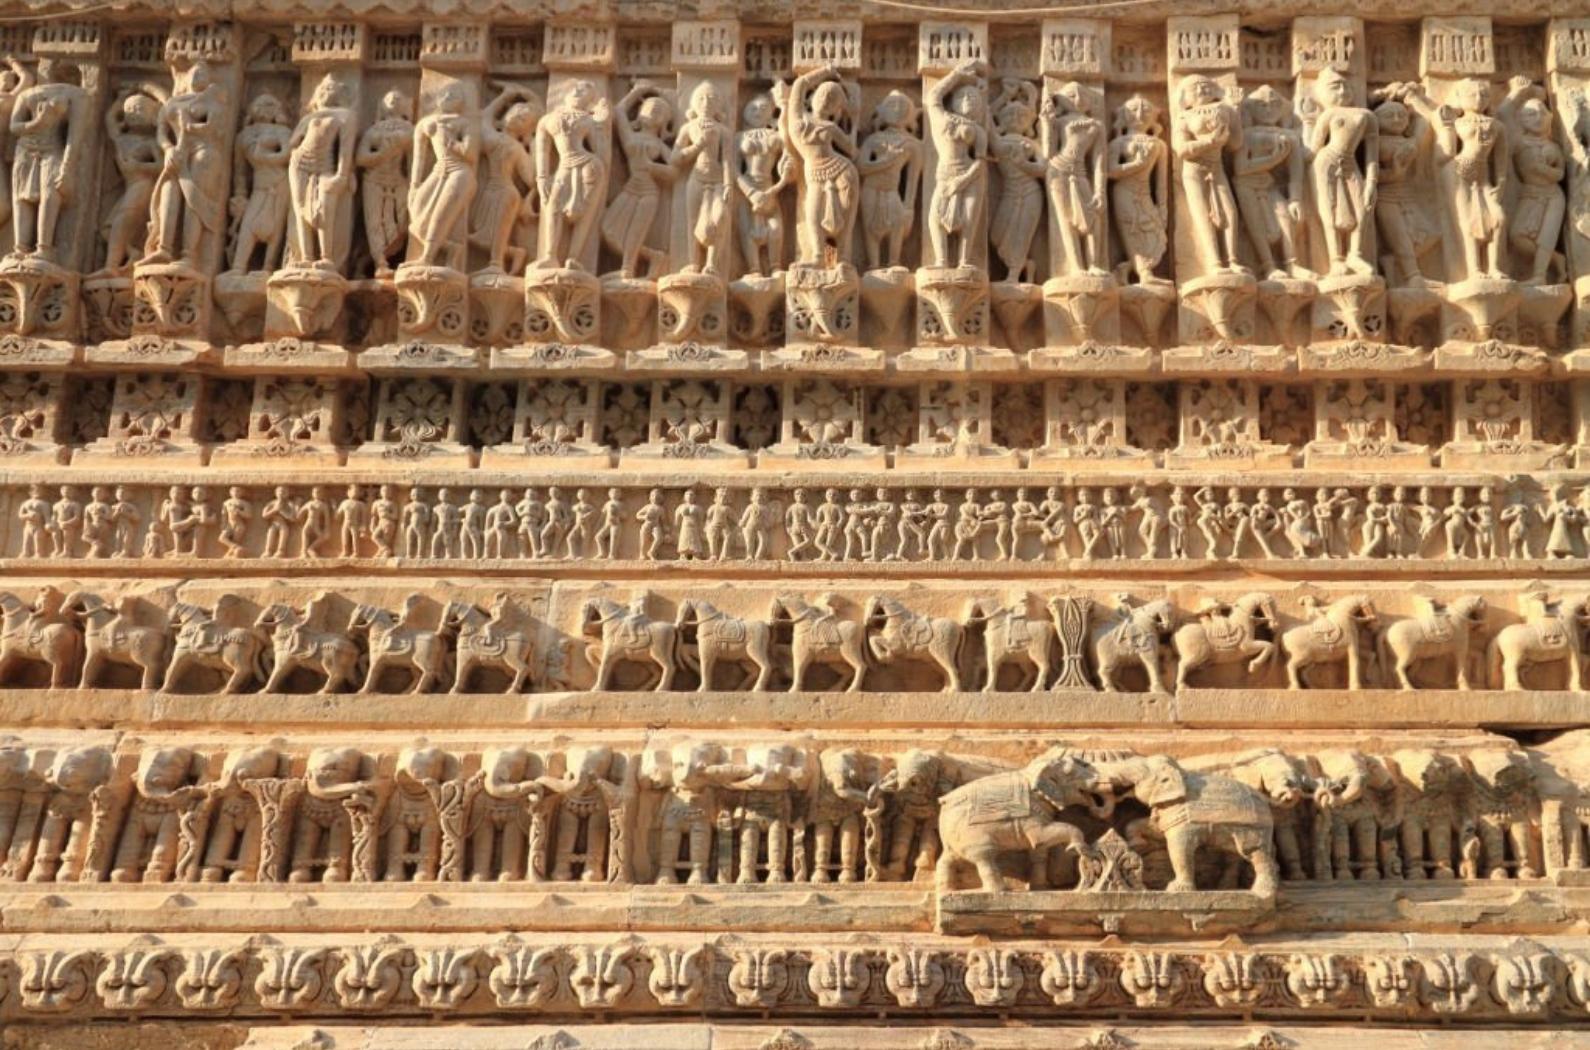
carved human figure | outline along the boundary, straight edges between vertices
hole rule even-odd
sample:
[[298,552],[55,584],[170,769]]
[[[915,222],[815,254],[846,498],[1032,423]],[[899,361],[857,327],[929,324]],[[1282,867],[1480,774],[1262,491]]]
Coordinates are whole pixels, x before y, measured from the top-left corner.
[[18,507],[17,517],[21,527],[21,534],[19,558],[46,558],[53,552],[48,530],[51,513],[51,504],[44,496],[44,486],[35,483],[29,486],[28,496]]
[[976,252],[988,199],[989,138],[986,123],[986,101],[982,62],[966,62],[938,80],[927,93],[924,105],[937,162],[932,199],[929,205],[927,224],[934,266],[966,268],[976,264]]
[[44,57],[38,61],[36,82],[19,91],[12,102],[9,120],[12,161],[11,184],[14,253],[55,261],[57,253],[56,233],[63,210],[73,199],[80,174],[77,154],[86,129],[88,92],[72,80],[76,68],[56,58]]
[[376,120],[360,135],[356,155],[356,165],[362,170],[361,199],[366,240],[377,278],[392,274],[393,260],[402,256],[408,237],[410,171],[415,143],[412,99],[402,91],[394,89],[386,92],[379,102]]
[[1509,79],[1506,96],[1497,108],[1510,140],[1513,177],[1517,179],[1517,198],[1509,214],[1508,230],[1510,246],[1517,253],[1525,284],[1537,285],[1546,283],[1553,263],[1562,260],[1557,248],[1567,205],[1562,185],[1566,169],[1566,155],[1554,139],[1555,122],[1543,88],[1521,75]]
[[1430,154],[1435,136],[1430,123],[1411,109],[1405,102],[1409,93],[1418,89],[1413,84],[1393,83],[1376,94],[1382,99],[1373,110],[1378,130],[1379,186],[1374,209],[1377,230],[1382,241],[1382,272],[1396,286],[1419,286],[1425,282],[1421,258],[1440,241],[1439,223],[1431,222],[1415,178],[1422,159]]
[[[1000,177],[1000,193],[990,222],[989,235],[994,251],[1004,266],[1006,281],[1030,281],[1036,278],[1037,266],[1030,249],[1043,213],[1043,179],[1048,168],[1038,134],[1038,89],[1030,81],[1006,78],[991,106],[993,121],[992,158]],[[1101,178],[1095,184],[1102,194],[1103,182]]]
[[1308,275],[1301,263],[1301,246],[1305,227],[1303,190],[1306,161],[1300,134],[1285,124],[1290,108],[1288,100],[1267,83],[1257,88],[1242,100],[1243,144],[1233,160],[1233,185],[1241,217],[1260,272],[1273,279]]
[[288,174],[292,203],[292,224],[288,255],[290,262],[332,270],[340,269],[338,244],[346,207],[352,201],[358,129],[354,112],[348,106],[347,87],[339,75],[329,72],[318,82],[291,137]]
[[869,270],[904,265],[904,247],[915,223],[916,206],[925,147],[915,129],[918,116],[916,102],[904,92],[894,88],[875,105],[870,130],[861,143],[856,160],[860,180],[860,206],[863,238]]
[[847,127],[851,108],[847,92],[837,68],[826,66],[799,75],[791,85],[789,103],[782,115],[788,143],[800,159],[801,181],[799,204],[801,223],[797,226],[800,262],[816,266],[834,266],[848,261],[859,200],[859,175],[855,160],[857,153],[852,133]]
[[206,786],[211,812],[200,880],[206,883],[232,882],[239,883],[253,882],[276,877],[277,873],[261,871],[267,827],[260,802],[250,789],[251,783],[277,777],[281,757],[272,747],[235,749],[226,756],[219,780]]
[[672,162],[675,166],[688,169],[685,186],[686,212],[690,222],[690,259],[682,272],[712,274],[718,273],[721,244],[728,217],[728,196],[733,179],[731,131],[725,123],[719,88],[709,80],[703,80],[694,90],[673,147]]
[[783,135],[779,129],[780,108],[773,94],[757,93],[744,105],[742,112],[742,129],[737,140],[740,169],[736,178],[740,199],[737,222],[743,264],[748,274],[755,275],[779,273],[784,269],[786,250],[782,194],[791,183],[791,170],[795,161],[786,153]]
[[1343,74],[1329,67],[1314,80],[1313,93],[1320,110],[1314,125],[1309,145],[1312,152],[1311,168],[1316,206],[1321,220],[1332,275],[1358,274],[1371,276],[1376,270],[1363,245],[1370,217],[1374,214],[1378,189],[1380,156],[1378,123],[1371,112],[1354,104],[1351,85]]
[[292,884],[314,881],[317,870],[323,882],[347,882],[352,876],[352,864],[355,847],[351,814],[344,801],[352,801],[373,810],[376,801],[375,780],[360,778],[364,757],[355,747],[317,749],[310,754],[305,775],[305,797],[299,802],[288,879]]
[[535,163],[541,207],[540,244],[536,267],[584,270],[583,258],[588,240],[598,221],[606,193],[608,168],[606,146],[611,113],[607,99],[599,96],[595,83],[578,78],[569,84],[562,99],[539,123],[535,139]]
[[115,274],[124,271],[141,251],[148,233],[151,201],[155,180],[162,166],[161,153],[155,133],[161,107],[169,94],[154,84],[122,89],[105,115],[105,133],[123,187],[103,225],[106,248],[104,269]]
[[1433,127],[1435,154],[1440,166],[1443,192],[1450,206],[1465,265],[1464,277],[1504,278],[1502,254],[1506,241],[1507,217],[1503,205],[1505,189],[1512,173],[1511,144],[1505,124],[1490,113],[1491,85],[1473,77],[1454,85],[1447,105],[1438,108],[1422,91],[1410,90],[1404,98]]
[[770,531],[777,518],[777,509],[766,501],[765,491],[760,487],[753,487],[750,492],[747,505],[739,517],[738,526],[746,558],[753,561],[762,560],[766,555]]
[[222,85],[215,81],[208,63],[199,59],[190,70],[185,88],[176,92],[163,104],[157,127],[157,140],[162,151],[162,166],[153,189],[149,237],[144,264],[180,262],[195,264],[206,233],[217,237],[223,231],[226,159],[222,145],[230,112]]
[[661,190],[659,183],[672,184],[678,171],[670,161],[670,148],[667,138],[674,120],[674,110],[668,96],[649,80],[637,80],[617,105],[616,129],[627,172],[626,181],[606,208],[601,224],[601,235],[608,249],[619,256],[619,275],[630,279],[644,273],[654,275],[667,266],[667,253],[645,246],[658,210]]
[[610,560],[615,556],[619,539],[621,539],[625,510],[622,499],[622,489],[610,488],[599,512],[599,524],[594,537],[595,557]]
[[433,101],[434,110],[421,118],[414,128],[412,184],[407,197],[411,238],[410,261],[420,266],[446,265],[458,270],[463,264],[461,246],[456,241],[477,184],[476,172],[481,150],[481,136],[477,119],[466,113],[468,102],[463,85],[455,81],[440,88]]
[[1063,258],[1062,270],[1065,275],[1105,273],[1104,231],[1107,148],[1105,125],[1090,113],[1086,89],[1079,82],[1070,81],[1043,99],[1043,152],[1047,159],[1045,178],[1053,230],[1058,231]]
[[1236,154],[1243,146],[1243,130],[1237,108],[1229,101],[1219,83],[1207,76],[1195,74],[1183,78],[1177,90],[1177,104],[1172,123],[1172,147],[1180,163],[1180,182],[1188,204],[1186,215],[1192,234],[1193,245],[1201,274],[1246,272],[1238,260],[1238,213],[1226,170],[1226,153]]
[[402,511],[394,498],[395,488],[389,484],[381,484],[377,497],[370,505],[369,510],[371,521],[369,532],[370,538],[376,549],[376,557],[389,558],[393,556]]
[[234,141],[232,192],[229,208],[234,226],[231,270],[238,272],[270,272],[280,263],[290,201],[287,170],[289,164],[291,135],[282,103],[272,94],[265,91],[250,102],[244,124]]
[[422,491],[416,487],[411,489],[408,501],[404,504],[402,512],[403,558],[418,558],[425,557],[429,549],[434,518],[434,514]]
[[1121,279],[1129,269],[1140,284],[1168,284],[1168,280],[1154,274],[1168,247],[1169,197],[1169,149],[1164,140],[1159,107],[1142,95],[1132,95],[1115,110],[1114,135],[1107,146],[1107,174],[1111,183],[1110,212],[1126,260]]
[[486,252],[485,272],[521,273],[528,255],[528,234],[538,207],[534,164],[530,153],[534,134],[545,106],[532,90],[518,85],[505,84],[481,114],[481,179],[470,210],[469,237],[472,244]]
[[121,831],[109,874],[110,881],[158,883],[171,881],[178,859],[180,825],[185,811],[202,802],[203,792],[193,784],[194,755],[188,748],[149,748],[144,751],[132,780],[132,793],[127,802]]

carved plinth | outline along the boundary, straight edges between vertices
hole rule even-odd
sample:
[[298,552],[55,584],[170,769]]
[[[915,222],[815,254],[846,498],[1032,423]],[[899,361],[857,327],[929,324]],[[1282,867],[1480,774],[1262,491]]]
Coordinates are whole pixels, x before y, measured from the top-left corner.
[[1443,302],[1440,286],[1397,287],[1389,290],[1387,297],[1391,339],[1398,343],[1416,346],[1432,346],[1442,341],[1440,324]]
[[1071,346],[1049,346],[1032,350],[1027,354],[1028,366],[1035,371],[1077,374],[1119,375],[1143,375],[1153,371],[1158,356],[1151,348],[1107,342],[1094,342]]
[[44,339],[75,340],[81,335],[80,275],[49,261],[35,256],[8,255],[0,264],[0,333]]
[[1158,346],[1163,342],[1166,316],[1176,301],[1176,290],[1170,282],[1126,285],[1120,288],[1119,308],[1122,327],[1122,337],[1136,345]]
[[203,338],[207,332],[211,286],[210,278],[186,263],[139,264],[134,269],[133,285],[135,300],[133,331],[176,337]]
[[1180,285],[1180,337],[1183,343],[1205,343],[1220,340],[1241,342],[1251,340],[1255,334],[1255,305],[1258,295],[1257,281],[1250,275],[1235,273],[1218,273],[1186,281]]
[[866,271],[861,277],[861,295],[866,311],[870,333],[869,343],[885,346],[897,346],[909,343],[907,313],[915,300],[915,278],[912,272],[903,265]]
[[[168,371],[127,372],[115,376],[108,434],[73,453],[75,463],[157,461],[162,465],[196,465],[203,462],[205,451],[200,442],[204,381],[196,373]],[[163,367],[159,366],[147,362],[146,367]]]
[[986,272],[973,267],[923,267],[916,272],[917,312],[917,343],[926,346],[985,346],[989,341],[990,318],[990,287]]
[[731,330],[735,341],[743,345],[758,347],[781,341],[785,330],[784,309],[786,294],[784,273],[780,272],[770,275],[747,275],[730,282],[728,289],[730,304]]
[[350,282],[331,267],[292,265],[271,274],[266,285],[265,333],[267,337],[288,336],[307,338],[326,334],[336,321],[342,310]]
[[224,348],[223,362],[228,371],[243,374],[253,373],[257,374],[306,373],[322,375],[338,374],[357,375],[355,352],[336,343],[322,342],[290,336],[283,336],[274,339]]
[[1051,278],[1043,284],[1042,293],[1046,307],[1045,324],[1048,343],[1075,345],[1115,341],[1119,335],[1118,313],[1120,302],[1120,288],[1112,275],[1079,273]]
[[1444,341],[1477,342],[1495,339],[1517,342],[1518,307],[1522,300],[1522,287],[1514,280],[1480,277],[1445,285],[1445,304],[1442,310],[1442,337]]
[[1428,372],[1431,365],[1431,353],[1417,348],[1389,343],[1358,340],[1345,340],[1337,342],[1314,343],[1298,349],[1298,364],[1300,371],[1337,376],[1376,375],[1411,375]]
[[132,276],[124,274],[95,274],[84,279],[81,286],[87,336],[90,340],[121,339],[132,334],[135,308]]
[[1371,471],[1428,469],[1431,464],[1431,450],[1426,446],[1374,436],[1365,436],[1356,440],[1328,441],[1311,441],[1304,448],[1304,465],[1310,468]]
[[649,343],[652,329],[651,320],[657,303],[657,284],[655,280],[624,276],[614,273],[602,276],[600,284],[604,309],[601,315],[607,329],[603,340],[617,347],[633,347]]
[[1491,374],[1521,376],[1542,375],[1552,368],[1552,356],[1540,349],[1499,339],[1491,339],[1476,342],[1454,341],[1445,343],[1434,350],[1433,359],[1434,366],[1443,372],[1467,375],[1487,375]]
[[1385,338],[1387,324],[1386,284],[1381,278],[1354,274],[1322,277],[1318,283],[1318,295],[1312,305],[1310,343],[1334,340],[1373,340]]
[[1529,471],[1565,469],[1571,464],[1570,446],[1533,441],[1498,440],[1494,441],[1460,441],[1447,442],[1439,451],[1439,465],[1445,469],[1499,471]]
[[1300,316],[1315,303],[1316,287],[1312,281],[1289,278],[1272,278],[1258,282],[1257,289],[1259,310],[1265,322],[1270,341],[1285,347],[1297,346],[1307,340],[1309,334],[1302,330]]
[[229,271],[217,275],[214,280],[214,300],[228,326],[235,331],[260,334],[259,319],[266,314],[266,297],[269,275],[263,272],[247,272]]
[[1037,307],[1043,300],[1043,289],[1038,285],[1026,282],[1003,281],[993,283],[989,291],[994,316],[999,323],[1000,339],[1003,345],[1017,352],[1025,350],[1032,344],[1035,335],[1041,338],[1041,332],[1032,331],[1032,318]]
[[521,342],[524,336],[525,302],[522,278],[494,272],[474,274],[470,279],[470,332],[472,341],[482,344],[496,346]]
[[860,292],[861,282],[854,268],[843,263],[831,268],[797,263],[785,273],[787,337],[791,343],[855,344],[859,337]]
[[1549,285],[1523,285],[1518,317],[1518,340],[1527,345],[1555,349],[1562,345],[1563,319],[1573,301],[1573,289],[1565,284]]
[[529,378],[519,382],[512,441],[483,449],[480,460],[483,468],[515,467],[521,469],[532,464],[537,471],[556,472],[573,470],[587,472],[611,466],[611,452],[595,440],[599,421],[598,395],[600,384],[592,380],[560,376]]
[[601,330],[602,284],[598,278],[582,270],[570,268],[532,268],[526,272],[524,279],[525,303],[525,339],[530,342],[561,342],[584,343],[596,340]]
[[469,334],[468,278],[462,273],[448,267],[404,263],[395,273],[394,284],[398,298],[398,330],[400,338],[428,340],[447,343],[462,343]]
[[1143,890],[1102,891],[950,892],[939,895],[936,929],[947,934],[1003,936],[1026,935],[1092,935],[1163,936],[1220,935],[1250,929],[1266,921],[1275,913],[1275,898],[1259,896],[1244,890],[1202,890],[1183,892]]
[[662,277],[657,282],[658,308],[658,338],[664,342],[690,342],[723,343],[727,333],[727,303],[725,283],[716,275],[700,273],[682,273]]

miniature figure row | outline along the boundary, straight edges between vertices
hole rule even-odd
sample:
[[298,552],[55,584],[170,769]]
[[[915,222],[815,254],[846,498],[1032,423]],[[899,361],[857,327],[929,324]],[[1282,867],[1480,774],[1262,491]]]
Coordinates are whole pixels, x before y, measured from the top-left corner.
[[1581,560],[1590,555],[1590,486],[1555,481],[1540,489],[1486,484],[1353,486],[1145,484],[988,488],[773,488],[718,485],[677,489],[549,485],[517,488],[400,484],[234,486],[35,484],[8,492],[16,520],[5,551],[23,560],[216,558],[309,561],[363,558],[417,560],[761,562],[889,564],[1090,560],[1387,559]]
[[413,592],[398,611],[318,592],[303,605],[225,592],[209,608],[183,599],[168,606],[129,593],[110,601],[88,589],[67,593],[46,584],[31,603],[0,591],[0,685],[16,688],[136,688],[182,693],[383,693],[567,691],[784,690],[916,692],[1091,690],[1162,693],[1200,687],[1257,688],[1341,688],[1581,690],[1584,677],[1590,598],[1526,592],[1506,624],[1492,625],[1491,608],[1482,595],[1423,596],[1409,615],[1383,618],[1370,592],[1329,598],[1310,588],[1295,600],[1297,613],[1283,618],[1276,596],[1259,590],[1229,598],[1206,596],[1187,609],[1164,597],[1062,595],[915,601],[886,592],[862,596],[776,594],[765,617],[727,611],[705,597],[680,598],[673,619],[651,615],[649,591],[623,600],[593,592],[564,616],[549,615],[544,594],[520,602],[500,591],[487,609],[467,599],[433,600]]
[[[29,52],[6,54],[0,101],[10,161],[4,282],[19,305],[6,325],[22,336],[110,339],[150,333],[227,343],[298,337],[354,345],[424,338],[492,345],[545,343],[1001,347],[1250,342],[1289,346],[1401,335],[1424,344],[1494,340],[1558,347],[1584,252],[1579,244],[1590,113],[1572,82],[1442,66],[1444,22],[1426,20],[1404,75],[1366,68],[1366,35],[1403,28],[1353,22],[1339,60],[1314,67],[1315,29],[1300,21],[1271,65],[1250,69],[1236,14],[1147,26],[1136,47],[1174,56],[1159,78],[1117,77],[1106,20],[1034,24],[1011,37],[978,22],[922,27],[914,77],[857,62],[872,30],[847,22],[848,63],[793,61],[789,45],[813,29],[699,22],[672,26],[676,53],[699,31],[730,41],[721,61],[638,74],[614,71],[613,48],[669,47],[667,29],[596,25],[574,45],[573,27],[466,25],[406,34],[352,22],[276,27],[177,24],[159,53],[84,58],[40,28]],[[1089,67],[1048,67],[1077,35],[1104,56]],[[754,37],[782,59],[752,67],[739,44]],[[1480,19],[1471,48],[1488,56],[1497,29]],[[1545,23],[1505,30],[1547,47]],[[1197,55],[1177,42],[1218,37],[1226,44]],[[273,47],[288,59],[263,66],[250,56]],[[116,27],[89,23],[84,32],[121,39]],[[522,59],[497,69],[498,50]]]
[[[0,989],[0,1004],[26,1016],[100,1013],[111,1018],[176,1011],[308,1018],[380,1011],[423,1012],[426,1016],[501,1011],[589,1017],[616,1011],[744,1011],[755,1018],[775,1009],[917,1016],[924,1010],[968,1004],[1040,1018],[1069,1010],[1105,1018],[1125,1010],[1207,1015],[1264,1010],[1395,1017],[1569,1024],[1590,998],[1590,963],[1563,938],[1476,944],[1453,949],[1441,938],[1409,949],[1297,945],[1145,947],[1030,941],[971,946],[938,939],[921,944],[880,938],[879,943],[786,941],[769,936],[732,939],[560,936],[555,944],[513,933],[501,935],[344,937],[339,940],[199,937],[116,948],[49,948],[32,944],[0,956],[0,973],[15,973]],[[787,1029],[764,1046],[789,1045]]]
[[510,745],[475,755],[416,745],[396,755],[368,754],[355,747],[321,747],[301,758],[263,745],[214,754],[182,746],[151,746],[134,756],[96,747],[31,750],[14,740],[0,744],[0,870],[6,881],[41,883],[265,883],[420,882],[736,884],[936,882],[938,892],[1048,890],[1182,893],[1243,887],[1268,899],[1284,884],[1309,881],[1532,879],[1588,867],[1582,800],[1590,794],[1581,732],[1529,751],[1506,741],[1454,752],[1414,748],[1378,755],[1347,749],[1294,754],[1273,747],[1178,760],[1117,750],[1050,749],[1025,764],[927,749],[888,755],[790,742],[742,746],[699,740],[633,754],[604,744],[545,750]]

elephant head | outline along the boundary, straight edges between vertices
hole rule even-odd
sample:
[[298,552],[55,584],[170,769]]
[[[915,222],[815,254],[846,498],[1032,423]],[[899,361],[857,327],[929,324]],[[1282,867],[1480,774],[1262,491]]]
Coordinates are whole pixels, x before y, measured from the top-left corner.
[[1164,756],[1134,756],[1128,758],[1099,763],[1098,770],[1101,776],[1101,787],[1108,793],[1124,792],[1151,807],[1169,805],[1186,799],[1188,791],[1185,772],[1174,760]]
[[1046,801],[1057,811],[1076,806],[1085,807],[1103,817],[1107,817],[1114,800],[1100,800],[1100,775],[1086,760],[1064,749],[1051,749],[1030,762],[1025,768],[1026,778],[1033,792]]

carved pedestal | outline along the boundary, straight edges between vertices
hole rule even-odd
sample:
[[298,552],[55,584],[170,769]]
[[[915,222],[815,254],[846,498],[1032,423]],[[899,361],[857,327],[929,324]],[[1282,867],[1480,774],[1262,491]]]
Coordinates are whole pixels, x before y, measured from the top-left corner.
[[551,269],[532,268],[526,272],[524,280],[525,304],[525,339],[532,343],[555,342],[586,343],[597,339],[601,330],[602,285],[598,279],[585,271],[567,268]]

